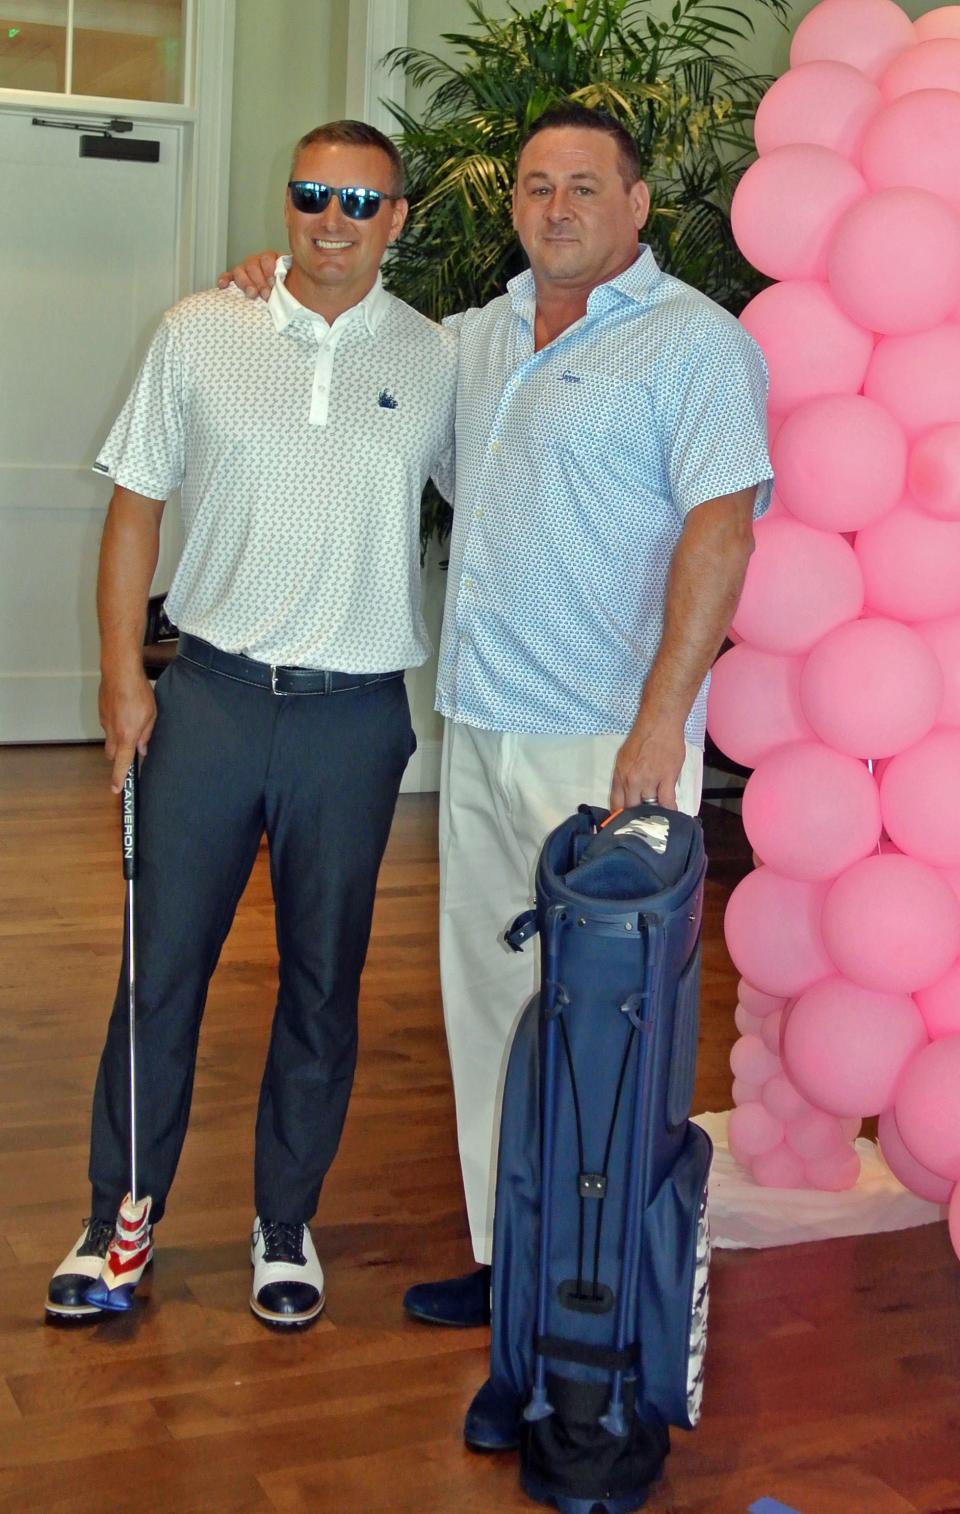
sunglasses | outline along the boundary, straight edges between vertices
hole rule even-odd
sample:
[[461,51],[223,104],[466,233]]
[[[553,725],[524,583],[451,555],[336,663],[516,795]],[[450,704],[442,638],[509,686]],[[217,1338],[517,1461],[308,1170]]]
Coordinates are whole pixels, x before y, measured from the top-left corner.
[[338,188],[320,182],[304,181],[289,181],[288,188],[293,206],[298,211],[304,213],[323,213],[334,196],[338,198],[343,214],[351,220],[359,221],[372,219],[377,213],[383,200],[394,201],[402,197],[363,187],[344,187]]

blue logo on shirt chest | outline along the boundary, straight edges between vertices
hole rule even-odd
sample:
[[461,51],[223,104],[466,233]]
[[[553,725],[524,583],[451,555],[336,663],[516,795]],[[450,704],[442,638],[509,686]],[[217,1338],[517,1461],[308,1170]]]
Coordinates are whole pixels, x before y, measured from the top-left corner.
[[381,408],[393,410],[398,408],[398,402],[389,389],[383,388],[379,393],[378,400],[378,404]]

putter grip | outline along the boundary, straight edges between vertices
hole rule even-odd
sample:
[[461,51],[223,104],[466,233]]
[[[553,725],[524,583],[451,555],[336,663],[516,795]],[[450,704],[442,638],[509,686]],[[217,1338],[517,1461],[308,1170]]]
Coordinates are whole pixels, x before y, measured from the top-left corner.
[[137,806],[139,780],[137,758],[136,754],[126,775],[121,795],[121,830],[123,877],[128,881],[136,878],[137,848]]

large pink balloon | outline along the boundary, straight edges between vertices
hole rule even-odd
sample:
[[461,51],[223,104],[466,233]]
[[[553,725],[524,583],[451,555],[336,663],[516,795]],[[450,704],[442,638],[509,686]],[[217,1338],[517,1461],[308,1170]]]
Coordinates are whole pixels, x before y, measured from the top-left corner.
[[708,730],[717,746],[736,762],[751,768],[776,747],[811,736],[812,732],[800,708],[799,687],[802,659],[763,651],[744,642],[724,654],[712,668],[707,715]]
[[[945,973],[960,950],[960,907],[951,888],[933,869],[911,856],[887,854],[870,857],[853,865],[831,887],[823,904],[820,924],[823,944],[840,973],[855,983],[890,994],[909,993],[932,984]],[[850,1106],[844,1113],[876,1113]],[[794,1077],[802,1091],[806,1091],[801,1079]],[[895,759],[883,782],[888,781]]]
[[932,38],[951,37],[960,38],[960,5],[948,5],[928,11],[914,22],[914,32],[917,39],[922,42]]
[[960,1259],[960,1182],[954,1189],[948,1212],[949,1233],[955,1253]]
[[867,127],[862,144],[861,165],[866,182],[874,189],[908,186],[929,190],[960,206],[960,156],[955,148],[960,136],[960,94],[940,89],[925,89],[901,97],[884,106]]
[[785,997],[764,993],[742,978],[738,981],[738,1000],[750,1014],[757,1018],[764,1018],[784,1009],[788,1002]]
[[878,1138],[882,1154],[893,1175],[910,1191],[931,1202],[943,1204],[948,1201],[953,1187],[953,1181],[931,1172],[915,1159],[904,1144],[896,1123],[895,1110],[889,1109],[880,1115],[878,1126]]
[[828,393],[856,393],[861,390],[873,350],[874,338],[840,311],[824,284],[814,281],[787,281],[761,291],[743,310],[740,321],[763,349],[769,369],[769,404],[774,413],[788,412],[807,399]]
[[762,155],[791,144],[813,144],[830,148],[852,160],[856,158],[866,127],[883,102],[879,89],[857,69],[848,64],[832,61],[818,61],[791,68],[773,83],[759,104],[754,123],[754,134],[758,152]]
[[728,903],[725,918],[725,932],[729,954],[740,972],[767,993],[791,996],[799,993],[835,970],[821,939],[819,921],[827,886],[784,878],[765,866],[748,874],[737,886]]
[[960,325],[948,324],[932,330],[911,335],[883,337],[871,358],[864,382],[864,393],[891,412],[912,439],[932,428],[960,422]]
[[909,461],[907,479],[911,497],[928,512],[945,519],[960,520],[960,423],[935,428],[919,439],[913,447]]
[[921,89],[933,89],[960,90],[960,39],[946,39],[940,38],[923,41],[894,60],[880,81],[880,90],[885,100],[892,100]]
[[897,1094],[895,1112],[898,1130],[911,1155],[932,1173],[955,1180],[960,1179],[960,1034],[933,1041],[920,1052],[905,1070]]
[[838,535],[815,530],[789,518],[760,522],[755,531],[756,548],[751,558],[733,627],[746,641],[767,651],[789,654],[808,652],[828,631],[859,616],[863,603],[863,579],[853,549]]
[[960,612],[960,521],[944,521],[904,503],[857,534],[854,551],[862,573],[867,607],[880,615],[915,622],[946,617]]
[[944,695],[937,718],[938,725],[960,728],[960,614],[942,619],[918,623],[915,629],[938,659],[944,679]]
[[806,144],[782,146],[754,162],[742,177],[735,192],[730,211],[734,238],[747,260],[768,276],[779,280],[822,278],[826,271],[827,248],[842,213],[866,193],[866,184],[857,169],[845,158],[829,148]]
[[914,997],[931,1039],[946,1035],[960,1034],[960,959],[952,965],[943,978],[926,988],[918,991]]
[[828,880],[875,850],[882,829],[878,788],[863,763],[814,740],[780,748],[763,758],[747,782],[742,801],[742,818],[748,841],[770,867],[788,877],[811,881]]
[[[887,757],[914,745],[932,729],[943,701],[944,679],[937,657],[916,631],[896,621],[873,616],[838,627],[822,639],[809,654],[801,674],[800,693],[804,713],[821,740],[839,752],[866,759]],[[772,863],[774,857],[758,845],[762,855]]]
[[960,772],[960,731],[953,729],[936,729],[911,748],[895,757],[885,770],[880,785],[881,807],[885,829],[900,850],[934,867],[960,867],[960,806],[957,789]]
[[774,1149],[782,1141],[784,1133],[783,1124],[777,1120],[759,1103],[739,1105],[730,1115],[728,1126],[728,1143],[731,1151],[740,1163],[745,1166],[754,1158]]
[[846,62],[874,79],[879,78],[898,53],[914,44],[915,38],[911,22],[893,0],[824,0],[801,21],[794,34],[790,51],[790,64],[794,66],[819,59],[831,59]]
[[927,1043],[924,1021],[908,995],[882,993],[836,976],[814,986],[799,998],[787,1021],[783,1043],[784,1069],[800,1092],[818,1107],[839,1116],[875,1115],[892,1103],[899,1078],[909,1058]]
[[846,532],[858,530],[895,506],[902,497],[907,469],[907,441],[901,428],[883,407],[862,396],[845,394],[817,397],[797,407],[781,426],[771,449],[778,492],[791,514],[813,528]]
[[[888,335],[924,331],[946,320],[956,306],[960,284],[960,216],[945,200],[925,189],[893,188],[862,197],[836,222],[826,258],[827,277],[834,300],[851,319],[871,330]],[[877,258],[878,246],[884,249],[884,258]]]

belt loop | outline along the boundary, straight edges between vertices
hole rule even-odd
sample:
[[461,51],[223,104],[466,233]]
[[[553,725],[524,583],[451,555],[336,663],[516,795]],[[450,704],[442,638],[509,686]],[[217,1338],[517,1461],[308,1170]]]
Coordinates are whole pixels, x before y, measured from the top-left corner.
[[327,670],[324,674],[324,692],[327,696],[332,693],[333,677],[332,671]]

